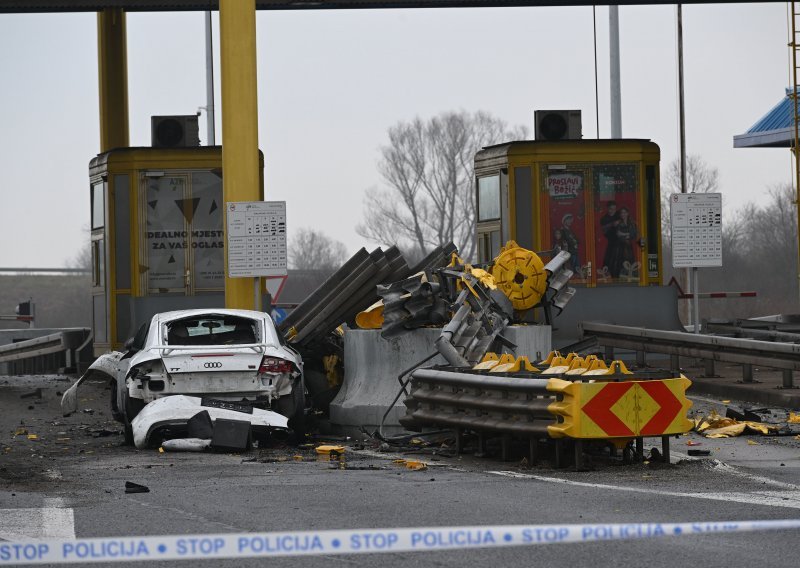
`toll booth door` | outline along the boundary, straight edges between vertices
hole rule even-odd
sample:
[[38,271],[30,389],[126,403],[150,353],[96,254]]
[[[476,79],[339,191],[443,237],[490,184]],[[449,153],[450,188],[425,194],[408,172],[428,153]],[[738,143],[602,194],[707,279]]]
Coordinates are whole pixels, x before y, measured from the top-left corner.
[[147,295],[165,294],[190,295],[205,291],[216,291],[224,289],[224,244],[222,220],[222,192],[221,177],[211,172],[170,173],[158,176],[143,174],[140,185],[140,195],[143,199],[142,208],[144,212],[143,250],[140,256],[140,276],[142,280],[142,289],[147,289]]

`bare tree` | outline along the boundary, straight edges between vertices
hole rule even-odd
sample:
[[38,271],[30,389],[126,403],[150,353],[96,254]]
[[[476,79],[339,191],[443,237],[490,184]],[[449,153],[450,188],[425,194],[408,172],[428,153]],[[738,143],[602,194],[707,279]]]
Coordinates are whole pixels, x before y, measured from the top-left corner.
[[[687,158],[686,167],[686,193],[712,193],[719,190],[719,169],[708,164],[700,155],[689,154]],[[669,163],[666,171],[662,177],[661,190],[661,222],[663,239],[668,242],[670,236],[670,198],[673,194],[681,192],[681,168],[680,159],[676,159]]]
[[[710,193],[719,190],[719,169],[710,165],[699,155],[691,154],[687,156],[686,169],[686,193]],[[666,187],[669,193],[677,193],[681,192],[681,177],[680,160],[675,158],[669,165],[661,187]]]
[[290,268],[301,270],[320,270],[324,272],[332,272],[338,269],[347,259],[347,251],[345,245],[320,231],[308,228],[301,228],[297,232],[288,246],[288,259]]
[[410,122],[400,122],[388,130],[389,143],[382,148],[378,169],[387,187],[367,189],[364,202],[366,220],[356,228],[358,234],[372,241],[383,244],[396,244],[411,257],[421,257],[437,246],[453,241],[465,259],[472,259],[476,253],[475,234],[474,155],[481,147],[500,142],[527,138],[527,128],[520,126],[510,129],[505,122],[484,112],[469,113],[463,111],[443,113],[425,122],[418,117]]

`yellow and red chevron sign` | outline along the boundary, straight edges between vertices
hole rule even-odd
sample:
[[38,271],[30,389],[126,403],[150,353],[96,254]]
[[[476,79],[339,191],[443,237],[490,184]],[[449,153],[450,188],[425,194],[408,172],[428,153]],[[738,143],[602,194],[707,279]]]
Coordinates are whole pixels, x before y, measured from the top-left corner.
[[693,425],[687,418],[687,413],[692,404],[686,397],[686,391],[692,382],[682,374],[680,378],[659,380],[584,383],[567,381],[560,379],[551,379],[547,390],[563,393],[563,400],[549,405],[549,412],[563,418],[563,422],[547,427],[552,438],[567,437],[582,439],[600,439],[657,436],[689,432]]

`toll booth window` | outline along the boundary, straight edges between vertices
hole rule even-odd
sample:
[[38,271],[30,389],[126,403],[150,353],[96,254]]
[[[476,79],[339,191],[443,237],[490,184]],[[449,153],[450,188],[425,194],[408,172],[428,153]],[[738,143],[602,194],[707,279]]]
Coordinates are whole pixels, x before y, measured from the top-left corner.
[[92,185],[91,190],[91,226],[92,230],[104,228],[105,222],[104,183],[100,182]]
[[103,286],[105,277],[104,244],[104,240],[101,239],[91,241],[92,259],[92,281],[93,286]]
[[478,221],[483,221],[496,219],[500,219],[501,214],[500,191],[500,178],[498,174],[492,176],[482,177],[478,179]]

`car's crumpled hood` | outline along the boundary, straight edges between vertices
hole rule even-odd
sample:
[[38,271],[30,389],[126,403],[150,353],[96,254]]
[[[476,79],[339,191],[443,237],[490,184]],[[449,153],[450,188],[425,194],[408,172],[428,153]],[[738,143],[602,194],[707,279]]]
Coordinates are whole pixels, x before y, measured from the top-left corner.
[[220,418],[233,420],[248,421],[254,426],[258,426],[284,429],[288,429],[288,419],[284,416],[272,411],[254,408],[252,414],[211,407],[201,406],[201,398],[182,395],[174,395],[155,400],[146,405],[138,415],[133,419],[132,424],[135,445],[137,449],[144,449],[147,445],[149,436],[154,427],[161,425],[185,423],[196,414],[204,410],[208,412],[212,421]]

